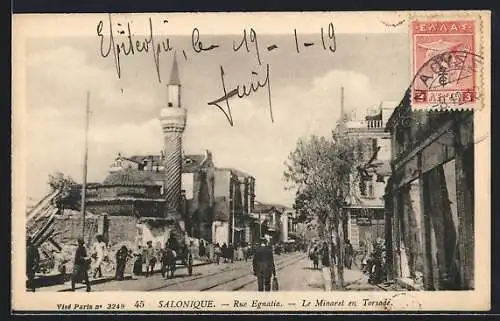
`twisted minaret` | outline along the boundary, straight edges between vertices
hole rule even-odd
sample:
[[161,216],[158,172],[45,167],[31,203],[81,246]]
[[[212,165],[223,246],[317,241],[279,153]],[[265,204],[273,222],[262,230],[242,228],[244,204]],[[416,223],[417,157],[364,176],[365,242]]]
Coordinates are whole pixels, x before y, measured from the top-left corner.
[[186,125],[187,113],[186,109],[181,107],[181,86],[179,76],[179,71],[176,56],[174,55],[170,79],[167,88],[168,93],[167,106],[161,109],[160,120],[163,132],[164,140],[164,158],[163,162],[164,168],[164,187],[166,203],[165,217],[177,219],[182,229],[184,226],[179,208],[181,195],[182,167],[182,135]]

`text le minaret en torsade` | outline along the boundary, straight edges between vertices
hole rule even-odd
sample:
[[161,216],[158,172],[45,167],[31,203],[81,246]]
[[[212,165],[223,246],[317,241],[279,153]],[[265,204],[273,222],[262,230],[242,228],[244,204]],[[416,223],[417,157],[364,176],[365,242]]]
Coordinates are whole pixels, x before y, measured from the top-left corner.
[[160,119],[164,140],[164,158],[163,162],[164,168],[164,181],[166,205],[165,214],[165,218],[172,218],[178,221],[183,229],[184,226],[179,207],[180,203],[182,183],[182,161],[183,155],[182,136],[186,125],[187,115],[187,110],[181,106],[181,85],[179,75],[179,69],[175,53],[174,55],[170,78],[167,88],[168,95],[167,104],[161,110]]

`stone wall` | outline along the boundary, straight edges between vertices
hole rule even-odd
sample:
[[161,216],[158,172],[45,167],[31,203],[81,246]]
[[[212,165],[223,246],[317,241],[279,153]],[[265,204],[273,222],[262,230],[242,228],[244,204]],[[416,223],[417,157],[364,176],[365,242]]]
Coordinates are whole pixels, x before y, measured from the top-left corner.
[[[92,244],[95,240],[95,236],[98,234],[107,234],[108,237],[109,245],[113,246],[114,244],[126,241],[135,242],[137,233],[136,222],[136,218],[131,216],[107,216],[107,233],[103,229],[104,216],[97,216],[93,215],[86,218],[85,235],[85,240],[86,244]],[[79,214],[69,214],[62,215],[56,218],[53,228],[55,228],[58,233],[54,238],[60,245],[69,244],[76,244],[78,238],[81,238],[82,232],[82,223],[83,223],[81,215]]]
[[[81,213],[66,210],[64,214],[56,217],[54,223],[53,227],[56,231],[57,234],[54,236],[54,240],[61,245],[66,244],[77,244],[77,240],[82,237],[83,221]],[[97,217],[93,216],[87,216],[85,222],[86,222],[85,229],[85,237],[84,241],[88,244],[89,242],[94,240],[97,231],[94,227],[97,223]]]
[[126,241],[135,242],[137,233],[136,218],[131,216],[108,216],[109,223],[108,236],[109,245],[113,246],[114,244]]

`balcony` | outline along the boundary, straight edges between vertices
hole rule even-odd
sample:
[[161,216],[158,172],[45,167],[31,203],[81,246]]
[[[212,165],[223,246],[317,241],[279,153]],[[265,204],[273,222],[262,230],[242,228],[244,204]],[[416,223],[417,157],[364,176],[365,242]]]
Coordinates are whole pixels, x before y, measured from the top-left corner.
[[370,128],[383,128],[383,124],[382,120],[367,120],[366,123],[367,127]]

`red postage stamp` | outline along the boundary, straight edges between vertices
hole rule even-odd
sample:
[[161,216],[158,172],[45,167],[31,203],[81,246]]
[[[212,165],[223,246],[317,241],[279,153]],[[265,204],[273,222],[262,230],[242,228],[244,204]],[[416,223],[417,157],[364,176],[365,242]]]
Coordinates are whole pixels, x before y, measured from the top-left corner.
[[411,34],[412,40],[413,62],[413,76],[412,105],[418,108],[453,108],[459,107],[463,108],[475,103],[477,99],[476,74],[477,56],[475,52],[475,20],[425,21],[413,21]]

